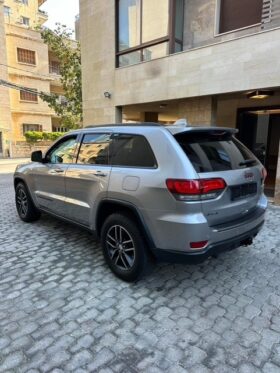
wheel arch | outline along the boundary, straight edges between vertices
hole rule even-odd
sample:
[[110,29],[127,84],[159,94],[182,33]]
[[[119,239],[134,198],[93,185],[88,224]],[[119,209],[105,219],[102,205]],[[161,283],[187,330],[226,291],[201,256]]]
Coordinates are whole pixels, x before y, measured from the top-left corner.
[[15,176],[14,179],[14,188],[15,190],[17,186],[20,182],[24,184],[27,189],[28,189],[28,187],[24,179],[18,176]]
[[116,200],[108,199],[101,201],[98,207],[96,215],[95,228],[98,237],[100,237],[101,230],[103,224],[107,218],[109,216],[116,212],[125,214],[130,216],[133,220],[137,222],[143,234],[147,244],[150,250],[153,250],[155,247],[152,237],[148,228],[141,214],[137,208],[132,204],[127,202]]

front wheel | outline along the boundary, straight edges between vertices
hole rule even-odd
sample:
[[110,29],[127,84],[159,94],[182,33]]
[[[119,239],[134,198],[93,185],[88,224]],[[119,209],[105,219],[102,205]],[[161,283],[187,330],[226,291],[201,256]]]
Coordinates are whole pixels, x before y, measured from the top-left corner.
[[150,259],[149,254],[145,240],[142,237],[141,233],[134,220],[127,215],[121,214],[113,214],[107,218],[102,227],[101,234],[101,241],[104,257],[109,267],[115,275],[125,281],[130,282],[138,280],[148,268],[150,264]]
[[32,222],[38,220],[40,217],[40,212],[35,206],[32,200],[26,187],[24,183],[18,183],[16,187],[15,192],[16,206],[18,214],[21,220],[25,222]]

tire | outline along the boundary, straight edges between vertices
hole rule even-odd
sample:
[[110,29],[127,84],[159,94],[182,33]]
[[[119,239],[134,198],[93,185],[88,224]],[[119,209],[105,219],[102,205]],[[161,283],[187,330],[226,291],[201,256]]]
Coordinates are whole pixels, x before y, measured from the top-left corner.
[[31,198],[27,188],[24,183],[18,183],[15,190],[15,198],[17,211],[20,218],[22,220],[25,222],[32,222],[38,220],[40,217],[40,212],[35,206]]
[[123,214],[116,213],[109,216],[104,223],[101,230],[101,244],[105,260],[113,273],[121,279],[127,282],[133,282],[139,279],[149,269],[151,262],[150,254],[145,241],[142,236],[141,232],[133,218]]

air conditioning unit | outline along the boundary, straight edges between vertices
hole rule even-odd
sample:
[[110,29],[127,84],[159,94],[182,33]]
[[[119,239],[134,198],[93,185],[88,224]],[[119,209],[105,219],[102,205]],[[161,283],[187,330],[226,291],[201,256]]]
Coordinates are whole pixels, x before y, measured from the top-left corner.
[[23,24],[23,20],[22,17],[18,17],[20,18],[17,18],[16,23],[21,24]]

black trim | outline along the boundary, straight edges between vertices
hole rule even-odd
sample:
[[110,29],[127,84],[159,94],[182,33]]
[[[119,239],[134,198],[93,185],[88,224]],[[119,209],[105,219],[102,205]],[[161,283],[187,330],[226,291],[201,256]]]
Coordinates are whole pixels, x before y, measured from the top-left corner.
[[72,224],[85,230],[91,233],[97,238],[96,233],[94,230],[90,229],[90,227],[81,223],[79,223],[75,221],[61,215],[55,213],[47,209],[48,208],[37,207],[41,212],[45,213],[54,217],[67,223]]
[[263,221],[251,230],[243,234],[233,238],[215,243],[206,248],[205,250],[197,252],[189,252],[175,251],[159,249],[153,249],[152,251],[156,258],[161,261],[175,263],[198,264],[208,259],[209,257],[218,255],[220,253],[232,250],[241,246],[247,246],[251,244],[254,237],[258,234],[262,227],[265,221]]
[[155,245],[148,227],[146,224],[144,219],[142,215],[139,211],[136,206],[131,203],[121,200],[106,198],[101,201],[96,212],[96,217],[94,229],[97,233],[99,237],[98,224],[98,217],[102,208],[102,206],[106,203],[111,203],[125,207],[129,209],[134,212],[139,219],[140,222],[146,239],[150,249],[152,249],[152,252]]

